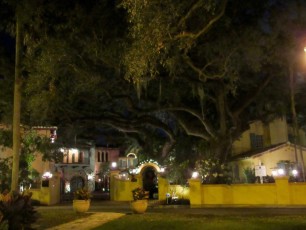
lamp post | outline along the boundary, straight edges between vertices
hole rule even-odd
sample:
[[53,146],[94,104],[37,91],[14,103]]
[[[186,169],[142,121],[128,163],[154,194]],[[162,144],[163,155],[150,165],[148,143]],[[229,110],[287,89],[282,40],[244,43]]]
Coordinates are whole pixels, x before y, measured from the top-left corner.
[[[295,84],[294,83],[294,75],[293,64],[291,63],[289,67],[290,87],[290,99],[292,118],[293,123],[294,141],[294,145],[295,157],[297,165],[299,165],[298,155],[297,150],[297,144],[299,144],[300,151],[301,165],[303,181],[305,181],[304,162],[302,148],[300,141],[298,127],[297,117],[295,105],[295,92],[294,88]],[[306,48],[304,48],[305,53],[306,52]]]

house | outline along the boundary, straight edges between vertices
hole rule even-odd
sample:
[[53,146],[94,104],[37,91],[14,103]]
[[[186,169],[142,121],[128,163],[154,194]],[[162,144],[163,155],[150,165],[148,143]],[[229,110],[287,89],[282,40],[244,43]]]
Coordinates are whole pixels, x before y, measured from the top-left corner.
[[299,130],[300,145],[294,144],[293,137],[293,131],[292,127],[288,125],[285,118],[278,118],[267,124],[260,121],[251,122],[248,130],[244,132],[238,140],[233,143],[232,150],[232,155],[231,159],[233,168],[234,180],[237,182],[244,182],[244,171],[248,168],[255,169],[256,174],[260,176],[262,172],[263,176],[267,175],[271,176],[276,174],[278,169],[282,168],[282,169],[286,175],[292,175],[292,170],[298,170],[293,172],[293,175],[297,173],[301,176],[303,176],[304,172],[306,153],[306,138],[304,130]]
[[[108,192],[109,190],[109,185],[110,181],[109,176],[109,171],[112,166],[112,165],[116,167],[119,158],[120,152],[119,148],[110,147],[106,146],[96,146],[95,149],[95,164],[94,168],[95,176],[95,190],[98,191]],[[116,165],[113,164],[115,163]]]
[[[42,176],[45,172],[49,172],[51,167],[52,169],[53,167],[53,163],[51,162],[46,162],[42,160],[42,155],[40,154],[34,153],[35,155],[35,159],[32,163],[31,161],[27,169],[28,170],[29,170],[30,175],[29,175],[32,180],[31,187],[35,187],[40,186]],[[54,142],[56,139],[56,133],[57,127],[53,126],[45,127],[40,126],[32,127],[30,130],[23,126],[22,125],[20,130],[22,136],[29,134],[29,133],[34,131],[35,132],[40,136],[50,138],[50,142]],[[5,146],[0,146],[0,160],[8,159],[12,159],[13,153],[13,152],[12,148]],[[4,124],[0,125],[0,129],[4,131],[6,130],[10,130],[11,126],[3,125]],[[21,184],[21,189],[26,185],[22,184]],[[25,168],[20,167],[23,169]],[[1,180],[0,183],[2,183]]]
[[[42,154],[35,154],[35,160],[32,162],[31,167],[36,173],[35,184],[31,184],[31,188],[39,188],[44,181],[50,178],[54,173],[58,173],[61,179],[60,188],[61,194],[70,193],[83,186],[89,187],[91,191],[99,189],[98,185],[104,184],[105,185],[99,188],[108,188],[109,179],[105,175],[104,170],[108,169],[111,162],[119,162],[119,149],[115,148],[95,146],[96,145],[90,142],[79,141],[79,143],[71,146],[65,145],[59,149],[63,156],[61,162],[43,161]],[[50,138],[50,143],[55,143],[57,139],[57,127],[53,126],[36,126],[31,129],[41,136]],[[12,149],[7,147],[6,148],[2,146],[0,149],[0,159],[4,159],[12,156]],[[0,128],[5,129],[3,128],[9,129],[9,127],[4,127],[3,124]],[[22,127],[21,133],[25,133],[25,131]]]

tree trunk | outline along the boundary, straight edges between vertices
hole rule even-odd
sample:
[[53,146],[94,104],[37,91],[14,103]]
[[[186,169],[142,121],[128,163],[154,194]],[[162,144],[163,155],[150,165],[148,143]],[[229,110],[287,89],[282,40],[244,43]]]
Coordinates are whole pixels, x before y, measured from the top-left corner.
[[17,191],[18,187],[19,168],[20,146],[21,148],[20,139],[20,121],[21,99],[21,45],[21,34],[19,14],[18,6],[17,5],[16,16],[16,43],[15,72],[14,93],[14,97],[13,120],[13,161],[12,172],[11,191]]
[[223,138],[224,136],[225,138],[227,129],[226,122],[226,118],[225,99],[225,95],[223,87],[220,89],[219,89],[217,97],[218,109],[219,115],[220,129],[220,133]]

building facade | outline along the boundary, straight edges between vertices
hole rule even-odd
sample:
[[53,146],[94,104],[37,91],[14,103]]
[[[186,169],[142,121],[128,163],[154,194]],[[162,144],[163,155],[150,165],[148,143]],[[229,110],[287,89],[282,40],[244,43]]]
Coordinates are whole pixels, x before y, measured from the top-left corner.
[[303,130],[299,130],[299,137],[300,143],[298,146],[294,141],[293,129],[287,123],[285,118],[281,119],[276,119],[266,125],[260,121],[257,121],[250,123],[250,128],[241,135],[240,139],[234,142],[232,148],[232,164],[234,177],[237,182],[243,182],[245,179],[245,169],[264,169],[264,175],[271,176],[280,168],[282,168],[286,171],[284,173],[289,176],[292,175],[292,170],[298,170],[299,176],[303,176],[305,164],[306,150],[304,147],[306,143],[305,133]]

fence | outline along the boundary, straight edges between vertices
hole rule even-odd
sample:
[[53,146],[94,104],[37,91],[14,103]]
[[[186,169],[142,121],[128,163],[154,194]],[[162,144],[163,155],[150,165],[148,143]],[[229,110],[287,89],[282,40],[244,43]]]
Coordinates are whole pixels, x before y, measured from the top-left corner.
[[218,205],[225,206],[258,205],[278,206],[295,205],[306,205],[306,183],[288,183],[288,177],[275,178],[275,183],[267,184],[244,184],[222,185],[202,185],[200,180],[192,179],[189,180],[190,190],[190,202],[191,206],[207,206],[211,205],[214,206]]
[[[293,205],[291,206],[306,205],[306,183],[288,183],[288,177],[275,178],[275,183],[255,184],[243,184],[221,185],[212,184],[210,185],[203,185],[200,180],[194,179],[189,179],[189,187],[187,187],[176,185],[170,185],[166,179],[162,177],[158,177],[158,201],[166,201],[168,196],[177,198],[178,199],[189,199],[191,207],[204,206],[284,206]],[[113,174],[111,178],[111,200],[120,201],[128,201],[132,200],[132,190],[137,187],[142,187],[141,175],[137,177],[137,181],[125,180],[118,178]]]

